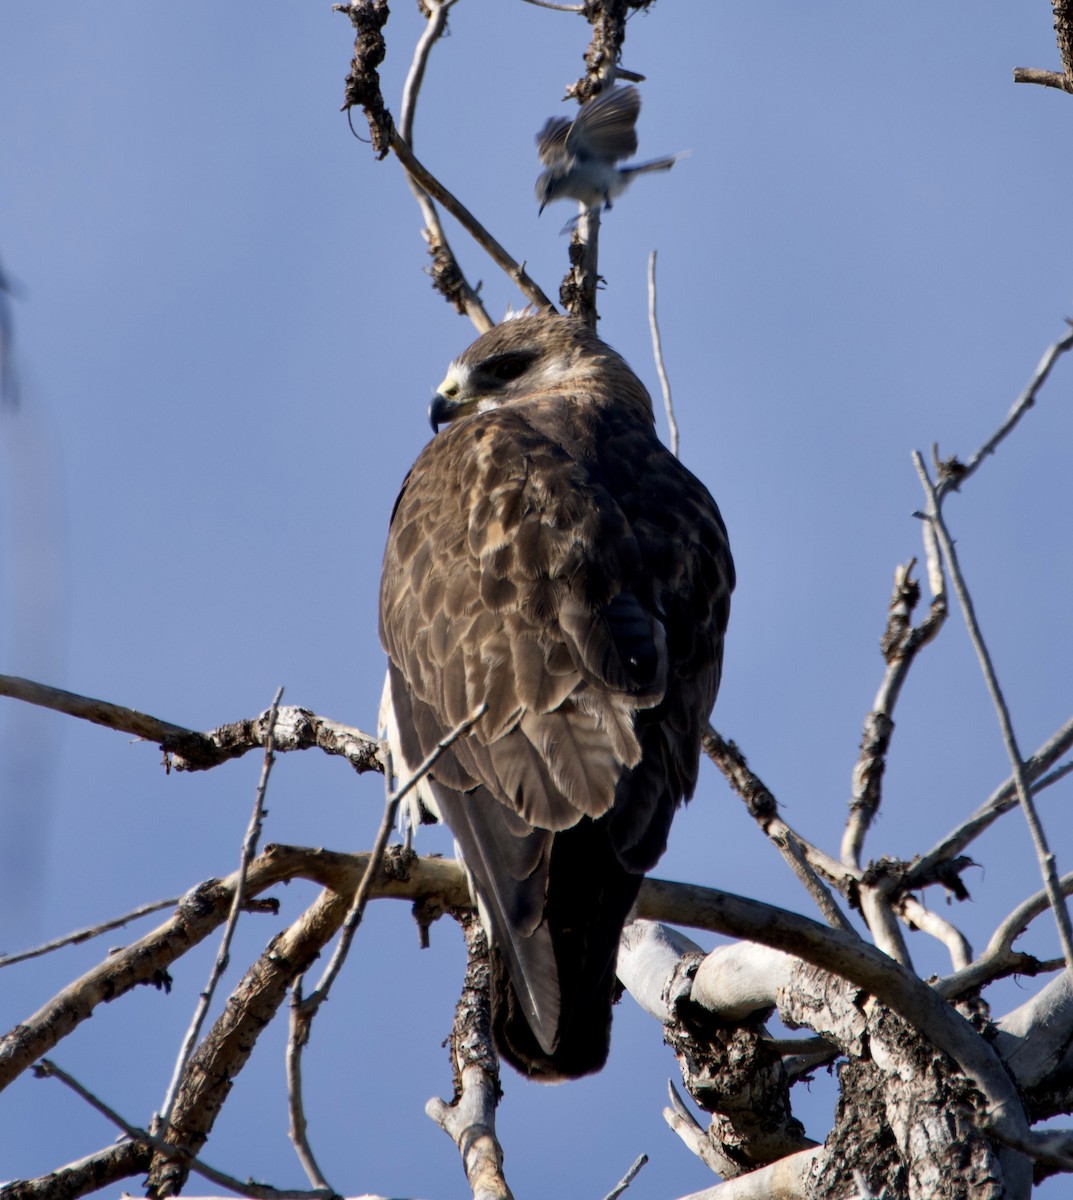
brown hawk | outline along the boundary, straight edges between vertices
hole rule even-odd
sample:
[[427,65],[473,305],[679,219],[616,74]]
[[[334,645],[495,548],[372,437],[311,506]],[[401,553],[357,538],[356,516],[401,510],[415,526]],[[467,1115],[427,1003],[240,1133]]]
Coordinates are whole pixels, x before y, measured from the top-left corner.
[[493,1021],[498,1049],[521,1072],[546,1080],[584,1075],[603,1066],[609,1045],[618,940],[643,878],[663,853],[674,811],[696,786],[701,734],[718,688],[734,571],[723,521],[709,492],[657,439],[650,395],[620,356],[573,318],[547,314],[510,319],[482,336],[455,361],[429,409],[436,435],[408,474],[392,513],[381,584],[380,632],[389,660],[382,718],[402,777],[484,703],[485,715],[438,759],[421,790],[422,804],[450,827],[466,866],[493,949]]

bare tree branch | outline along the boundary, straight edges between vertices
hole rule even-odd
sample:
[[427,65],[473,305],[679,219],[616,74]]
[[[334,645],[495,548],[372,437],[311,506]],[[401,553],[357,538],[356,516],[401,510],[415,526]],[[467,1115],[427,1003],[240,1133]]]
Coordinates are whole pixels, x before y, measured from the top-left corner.
[[490,967],[487,939],[476,913],[458,914],[467,945],[467,968],[449,1043],[455,1080],[453,1099],[449,1104],[435,1097],[426,1103],[426,1114],[454,1140],[462,1156],[464,1169],[475,1200],[512,1200],[512,1195],[502,1171],[503,1153],[495,1134],[495,1110],[501,1093],[497,1060],[491,1036]]
[[[960,824],[924,855],[915,860],[907,872],[906,887],[917,887],[921,879],[934,873],[941,864],[954,858],[1002,814],[1017,807],[1018,801],[1015,778],[1011,775],[972,816]],[[1068,764],[1052,775],[1041,778],[1051,765],[1073,746],[1073,717],[1024,762],[1025,773],[1036,785],[1033,790],[1037,793],[1049,782],[1055,782],[1073,768],[1073,764]]]
[[301,1064],[303,1050],[306,1044],[306,1024],[302,1015],[303,1000],[302,989],[303,975],[298,975],[292,984],[286,1062],[288,1108],[289,1122],[289,1136],[301,1164],[311,1184],[316,1188],[324,1188],[334,1191],[321,1170],[308,1139],[307,1124],[304,1109]]
[[648,311],[654,358],[660,383],[668,425],[671,451],[676,458],[679,454],[679,431],[674,410],[669,381],[665,367],[661,337],[656,308],[656,265],[657,251],[651,250],[648,262]]
[[33,1180],[14,1180],[0,1186],[0,1200],[75,1200],[79,1197],[102,1189],[123,1179],[142,1174],[147,1170],[153,1149],[144,1142],[121,1141]]
[[1032,377],[995,433],[963,464],[956,459],[945,461],[943,472],[936,485],[935,490],[940,503],[949,491],[958,490],[963,482],[975,473],[985,459],[995,452],[998,446],[1013,430],[1025,414],[1035,403],[1038,394],[1058,359],[1073,347],[1073,329],[1069,334],[1052,344],[1045,352]]
[[[434,286],[460,312],[468,315],[478,332],[485,332],[494,326],[476,291],[466,279],[446,237],[435,206],[425,190],[408,172],[407,182],[419,205],[425,224],[424,234],[433,264],[431,271]],[[445,32],[448,12],[458,0],[425,0],[426,27],[418,43],[404,87],[401,111],[401,137],[409,146],[413,146],[413,129],[417,100],[431,48]]]
[[[260,957],[249,967],[211,1028],[186,1065],[164,1138],[169,1146],[178,1146],[197,1153],[209,1136],[233,1082],[245,1066],[262,1032],[276,1015],[296,977],[306,971],[343,922],[349,907],[349,894],[325,889],[309,908],[280,935],[272,939]],[[149,1196],[156,1197],[177,1195],[185,1185],[187,1166],[182,1160],[166,1155],[156,1157],[149,1174]]]
[[[14,676],[0,675],[0,696],[7,696],[111,728],[158,744],[170,757],[169,768],[181,771],[205,770],[239,757],[254,749],[263,749],[267,735],[268,709],[257,717],[220,726],[203,734],[106,701],[85,697]],[[274,749],[279,752],[318,748],[329,754],[343,756],[357,772],[382,771],[377,740],[355,728],[317,716],[306,709],[290,706],[279,710],[273,729]]]
[[353,897],[338,943],[330,961],[316,987],[303,1004],[302,1016],[308,1026],[327,997],[333,983],[344,963],[372,891],[373,881],[380,870],[387,842],[394,825],[399,804],[425,777],[445,751],[476,724],[487,710],[487,703],[482,703],[473,713],[442,738],[404,784],[388,796],[380,826],[365,871]]
[[79,944],[127,924],[144,916],[175,906],[179,901],[179,897],[175,897],[143,905],[120,917],[75,931],[62,937],[50,941],[32,949],[0,957],[0,968],[35,958],[69,945]]
[[1062,74],[1017,67],[1014,72],[1014,81],[1036,83],[1059,88],[1073,94],[1073,0],[1051,0],[1056,38],[1062,65]]
[[681,1200],[775,1200],[807,1200],[816,1162],[823,1155],[823,1146],[807,1149],[747,1174],[681,1198]]
[[641,1154],[633,1163],[624,1176],[604,1198],[604,1200],[616,1200],[625,1192],[636,1177],[649,1160],[647,1154]]
[[[1069,967],[1073,970],[1073,926],[1060,889],[1055,859],[1050,849],[1032,797],[1029,777],[1014,734],[1010,714],[976,616],[972,600],[960,567],[955,546],[942,517],[939,497],[919,452],[914,452],[914,462],[928,498],[928,519],[937,533],[969,634],[975,649],[997,714],[1004,743],[1013,771],[1019,802],[1029,827],[1057,925],[1064,956]],[[1068,341],[1073,345],[1073,334]]]
[[[893,962],[886,954],[856,938],[771,906],[711,889],[690,888],[688,900],[690,924],[769,945],[856,983],[914,1026],[936,1047],[954,1058],[987,1098],[993,1119],[1023,1133],[1027,1131],[1023,1111],[1009,1078],[991,1049],[969,1024],[919,979]],[[643,885],[638,915],[681,922],[686,896],[675,894],[676,918],[658,910],[661,898],[671,898],[666,883],[649,879]]]
[[469,210],[458,201],[415,157],[410,147],[397,132],[393,130],[390,147],[411,178],[427,193],[448,211],[515,284],[530,303],[541,309],[554,309],[552,303],[526,271],[491,235]]
[[[92,1014],[97,1005],[117,999],[138,984],[170,986],[167,967],[223,924],[231,908],[238,873],[224,880],[210,879],[185,894],[172,918],[119,953],[111,955],[64,989],[0,1040],[0,1090]],[[315,849],[277,845],[269,845],[251,866],[247,876],[247,895],[254,896],[287,879],[303,877],[351,897],[369,863],[368,854],[346,855]],[[471,900],[463,869],[454,860],[412,858],[406,862],[391,854],[374,882],[373,895],[410,899],[431,895],[441,896],[446,904],[464,908]],[[350,903],[346,899],[339,919],[340,924]]]
[[129,1122],[92,1092],[45,1057],[35,1068],[35,1074],[41,1078],[57,1078],[136,1142],[146,1144],[157,1153],[182,1163],[186,1167],[239,1195],[252,1197],[256,1200],[335,1200],[332,1192],[285,1190],[255,1183],[251,1180],[241,1181],[208,1165],[180,1146],[175,1146]]
[[794,852],[787,849],[791,838],[811,867],[842,889],[851,881],[859,881],[864,873],[846,866],[813,845],[796,832],[779,816],[777,801],[762,780],[749,768],[747,761],[736,743],[723,737],[708,723],[702,737],[702,749],[746,805],[748,811],[780,851],[793,862]]
[[1024,83],[1035,84],[1060,90],[1073,94],[1073,87],[1064,74],[1036,68],[1017,67],[1013,72],[1013,79],[1015,83]]
[[250,819],[240,852],[240,860],[232,902],[218,950],[205,988],[200,992],[194,1015],[183,1041],[160,1112],[160,1120],[165,1126],[169,1123],[179,1085],[221,978],[229,962],[231,942],[245,901],[247,877],[261,833],[268,780],[274,763],[273,744],[275,726],[283,691],[280,686],[269,708],[263,762]]
[[855,767],[849,817],[842,842],[841,855],[843,863],[857,871],[861,870],[861,854],[865,837],[880,803],[882,778],[891,736],[894,729],[893,713],[903,685],[918,651],[935,637],[944,622],[946,614],[945,597],[941,591],[934,597],[929,612],[919,626],[912,626],[912,614],[920,599],[920,587],[912,575],[915,559],[897,568],[886,628],[880,643],[888,667],[866,721],[858,762]]
[[972,957],[971,946],[960,930],[934,912],[928,909],[917,899],[910,895],[901,895],[895,903],[896,910],[905,922],[931,935],[944,944],[950,953],[953,968],[956,972],[968,966]]
[[570,266],[560,286],[560,301],[564,309],[576,318],[595,328],[598,318],[596,299],[600,281],[598,270],[599,237],[601,218],[600,206],[587,207],[582,205],[572,231],[569,253]]
[[[1051,907],[1048,890],[1041,890],[1018,905],[998,926],[984,951],[979,957],[938,982],[935,988],[945,997],[954,998],[973,992],[992,980],[1013,974],[1034,975],[1061,968],[1065,961],[1042,962],[1030,955],[1013,951],[1013,944],[1025,931],[1031,922]],[[1068,873],[1058,881],[1063,895],[1073,894],[1073,873]]]

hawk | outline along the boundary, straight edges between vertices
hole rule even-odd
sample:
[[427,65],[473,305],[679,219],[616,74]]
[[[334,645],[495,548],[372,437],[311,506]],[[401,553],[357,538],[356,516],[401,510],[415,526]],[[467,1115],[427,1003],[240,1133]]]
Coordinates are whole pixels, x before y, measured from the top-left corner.
[[651,397],[623,359],[577,319],[547,313],[510,319],[482,336],[454,361],[429,410],[436,434],[408,473],[391,517],[380,592],[380,633],[389,661],[381,719],[401,776],[415,767],[483,704],[486,711],[436,762],[420,789],[421,805],[449,826],[464,861],[492,947],[494,1035],[500,1054],[525,1074],[548,1082],[600,1070],[608,1054],[618,941],[645,874],[662,855],[676,806],[695,791],[701,734],[717,693],[734,571],[724,525],[710,493],[656,438]]

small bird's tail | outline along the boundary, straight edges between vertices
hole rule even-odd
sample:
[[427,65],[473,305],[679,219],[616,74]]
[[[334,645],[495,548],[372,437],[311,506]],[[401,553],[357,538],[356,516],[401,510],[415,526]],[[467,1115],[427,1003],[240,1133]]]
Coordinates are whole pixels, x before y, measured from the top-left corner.
[[676,154],[625,167],[619,169],[622,175],[631,177],[644,173],[669,170],[681,159],[688,157],[692,152],[687,150]]

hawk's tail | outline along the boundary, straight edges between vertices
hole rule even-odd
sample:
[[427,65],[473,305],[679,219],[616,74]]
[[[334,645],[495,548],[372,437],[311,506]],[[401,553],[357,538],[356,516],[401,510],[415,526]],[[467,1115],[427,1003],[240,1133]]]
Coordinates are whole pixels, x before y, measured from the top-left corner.
[[555,955],[560,997],[560,1019],[553,1049],[549,1052],[538,1040],[512,982],[508,961],[493,948],[492,998],[494,1035],[499,1053],[522,1073],[545,1083],[577,1077],[600,1070],[608,1057],[613,1005],[619,990],[615,969],[619,938],[639,891],[642,876],[625,870],[612,847],[607,820],[582,819],[575,827],[556,835],[548,873],[545,918]]

